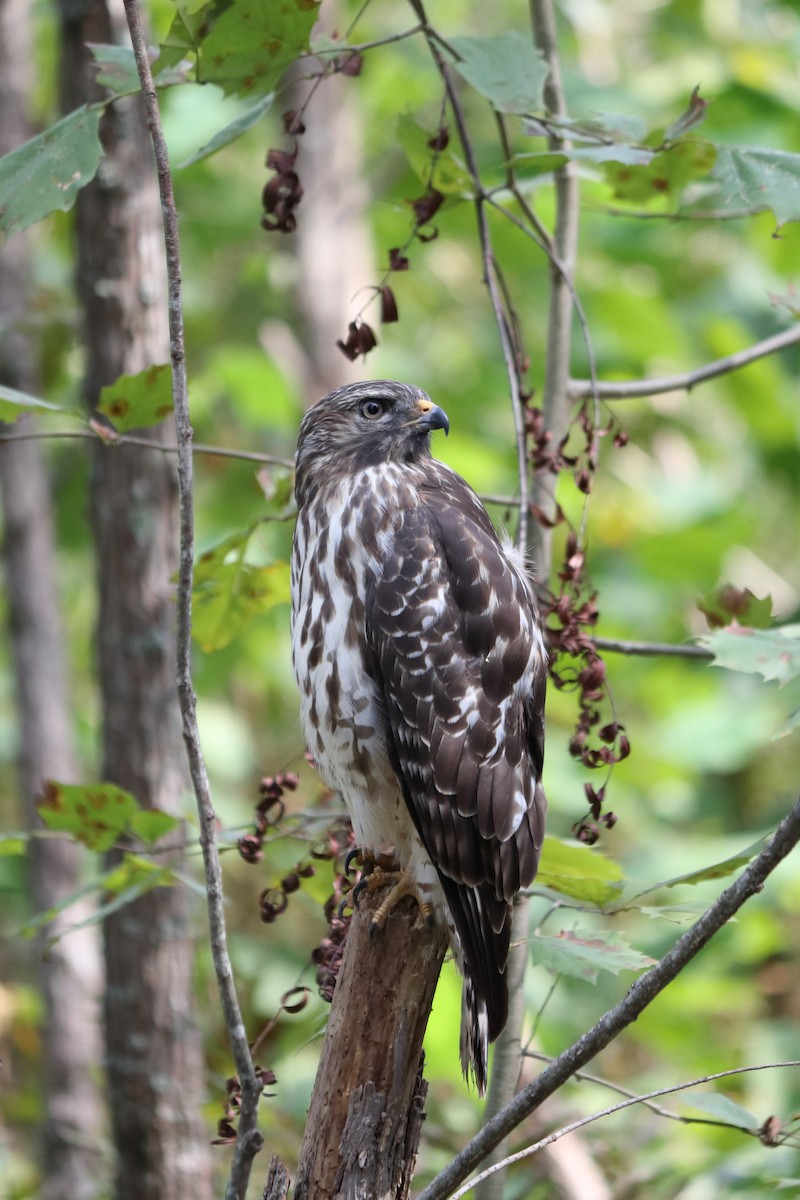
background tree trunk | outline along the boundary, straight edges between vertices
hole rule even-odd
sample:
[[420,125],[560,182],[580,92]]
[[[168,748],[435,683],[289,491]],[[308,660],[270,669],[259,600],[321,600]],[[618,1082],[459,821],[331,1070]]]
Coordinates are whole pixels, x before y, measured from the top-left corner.
[[[175,688],[174,610],[171,579],[177,566],[176,480],[173,464],[161,452],[95,444],[90,504],[97,552],[99,603],[97,640],[102,708],[102,777],[131,791],[141,805],[183,815],[187,777]],[[108,985],[105,998],[106,1052],[113,1133],[117,1156],[116,1197],[120,1200],[201,1200],[212,1195],[210,1161],[200,1118],[203,1078],[200,1042],[193,1020],[192,955],[185,888],[156,889],[107,918],[104,928]],[[100,389],[118,377],[168,360],[165,272],[159,201],[145,120],[138,97],[116,103],[100,124],[106,157],[94,182],[80,193],[77,207],[78,285],[83,305],[87,356],[86,400],[93,407]],[[85,42],[113,43],[122,12],[100,0],[87,0],[80,12],[62,0],[63,106],[67,110],[95,96]],[[176,863],[184,837],[183,830],[161,844],[165,862]],[[174,441],[174,429],[163,425],[148,432],[153,440]]]
[[[71,726],[61,618],[56,588],[54,539],[49,482],[37,441],[19,441],[0,448],[0,491],[4,528],[3,553],[11,643],[19,713],[20,795],[23,821],[31,828],[37,824],[34,801],[45,778],[74,781],[78,773]],[[46,947],[44,936],[35,943],[36,967],[43,1001],[42,1032],[42,1127],[40,1200],[91,1200],[104,1188],[99,1164],[103,1124],[99,1085],[101,1051],[99,1016],[102,969],[97,928],[86,926]],[[22,328],[29,301],[29,251],[25,235],[17,235],[0,249],[0,382],[22,390],[37,392],[36,350]],[[0,0],[0,155],[32,136],[26,112],[32,72],[30,5],[24,0]],[[78,888],[81,865],[80,847],[65,840],[32,840],[28,857],[32,898],[37,912],[52,908]],[[64,932],[67,925],[91,917],[92,904],[82,899],[46,930],[47,938]]]

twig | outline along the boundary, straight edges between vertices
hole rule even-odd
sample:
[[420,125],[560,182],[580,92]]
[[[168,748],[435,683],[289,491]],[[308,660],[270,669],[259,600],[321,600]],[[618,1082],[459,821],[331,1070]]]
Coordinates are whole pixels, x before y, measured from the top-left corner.
[[[367,42],[352,44],[343,43],[338,46],[318,47],[307,55],[303,55],[298,61],[302,61],[302,57],[316,58],[328,55],[343,55],[361,53],[373,49],[397,43],[423,32],[425,28],[421,23],[406,30]],[[357,18],[351,23],[350,31],[357,22]]]
[[[800,1066],[800,1060],[791,1060],[729,1069],[637,1096],[633,1096],[603,1110],[577,1120],[548,1135],[537,1142],[489,1167],[473,1180],[453,1193],[452,1200],[459,1200],[478,1184],[497,1172],[534,1154],[568,1134],[596,1121],[637,1104],[642,1104],[662,1096],[682,1091],[725,1077],[756,1071]],[[759,1130],[733,1126],[729,1122],[705,1120],[697,1123],[710,1124],[730,1129],[734,1128],[751,1136],[759,1136]]]
[[[110,438],[102,436],[91,429],[57,430],[48,431],[40,430],[21,433],[0,433],[0,444],[7,442],[42,439],[77,439],[101,441],[112,449],[119,445],[136,446],[172,454],[179,454],[179,447],[156,442],[141,437],[124,434],[117,434]],[[277,466],[290,470],[294,468],[294,460],[267,454],[192,442],[191,447],[192,453],[250,461]]]
[[526,438],[518,366],[515,356],[511,321],[504,307],[498,284],[495,261],[487,219],[484,192],[472,144],[459,95],[450,66],[444,61],[439,45],[440,39],[428,24],[422,0],[409,0],[422,25],[431,54],[444,83],[453,113],[467,168],[475,193],[474,199],[484,277],[497,327],[508,378],[516,436],[520,489],[518,544],[523,547],[527,544],[528,518],[528,492]]
[[661,656],[711,660],[715,657],[713,652],[701,646],[686,644],[656,643],[620,640],[600,637],[593,637],[592,642],[598,649],[633,656]]
[[192,479],[192,440],[186,375],[178,223],[165,139],[137,0],[123,0],[134,51],[157,168],[163,218],[167,264],[170,347],[173,398],[177,427],[180,527],[179,580],[177,598],[177,685],[188,761],[199,814],[207,894],[211,947],[224,1016],[241,1085],[241,1105],[237,1137],[225,1200],[244,1200],[254,1157],[264,1142],[258,1127],[258,1102],[263,1087],[255,1072],[235,988],[226,939],[221,868],[215,840],[216,819],[198,732],[191,668],[191,636],[194,523]]
[[484,1127],[420,1195],[419,1200],[446,1200],[488,1153],[576,1072],[592,1060],[647,1008],[752,895],[760,891],[767,877],[800,841],[800,802],[799,798],[793,809],[780,824],[770,841],[733,884],[728,887],[694,925],[682,935],[663,959],[635,982],[621,1001],[547,1067],[536,1080],[526,1086],[502,1112]]
[[[587,1071],[577,1071],[573,1077],[577,1081],[588,1082],[636,1100],[658,1116],[686,1125],[705,1125],[730,1127],[723,1122],[715,1121],[709,1118],[690,1117],[679,1114],[654,1102],[650,1095],[638,1095],[633,1091],[613,1081]],[[525,1057],[548,1063],[554,1061],[552,1056],[526,1048],[524,1052]],[[772,1063],[770,1064],[760,1064],[743,1070],[769,1069],[783,1064]]]
[[[794,345],[800,343],[800,323],[780,333],[755,344],[747,349],[739,351],[692,371],[645,380],[618,382],[598,382],[597,394],[601,400],[620,400],[641,398],[677,390],[690,390],[699,383],[742,368],[762,358]],[[592,382],[587,380],[572,380],[569,385],[569,395],[574,400],[582,399],[593,394]]]
[[[567,432],[571,400],[568,393],[573,296],[574,289],[564,281],[573,277],[577,247],[579,204],[577,180],[573,164],[567,163],[554,172],[556,216],[553,244],[560,266],[556,267],[551,259],[551,280],[547,335],[545,378],[542,406],[544,425],[551,435],[551,445],[558,446]],[[549,68],[549,74],[544,90],[544,102],[549,114],[556,117],[567,116],[559,62],[552,0],[531,0],[530,9],[536,45]],[[549,570],[551,532],[541,526],[536,526],[537,545],[533,548],[535,561],[541,561]],[[569,144],[562,138],[552,134],[548,139],[549,148],[556,151]],[[541,495],[541,481],[537,480],[535,493],[543,508],[545,499]]]

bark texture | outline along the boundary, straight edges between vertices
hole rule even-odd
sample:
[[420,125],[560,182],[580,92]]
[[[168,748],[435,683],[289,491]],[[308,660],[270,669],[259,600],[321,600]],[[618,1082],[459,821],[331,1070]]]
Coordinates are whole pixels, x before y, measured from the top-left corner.
[[[97,557],[99,603],[97,647],[102,709],[102,776],[131,791],[142,805],[182,815],[186,790],[185,759],[175,687],[174,608],[171,579],[177,566],[177,487],[173,463],[163,453],[94,444],[90,505]],[[192,950],[185,888],[156,889],[111,915],[103,925],[108,985],[105,1000],[106,1058],[116,1163],[115,1200],[201,1200],[212,1195],[209,1151],[198,1113],[204,1090],[200,1041],[193,1021]],[[95,405],[101,388],[119,377],[168,360],[165,270],[159,200],[146,125],[138,98],[117,102],[100,124],[105,157],[96,180],[80,194],[77,207],[78,281],[85,322],[87,404]],[[85,43],[113,43],[125,19],[120,5],[107,5],[105,0],[62,1],[63,100],[65,110],[96,97]],[[164,863],[178,861],[183,830],[161,847]],[[165,424],[147,432],[151,438],[174,442],[174,430]]]
[[[50,487],[39,443],[22,441],[3,446],[0,434],[0,500],[3,522],[3,561],[19,719],[20,805],[23,822],[31,828],[38,824],[33,804],[45,778],[76,781],[77,767],[71,725],[61,617],[58,600]],[[44,937],[35,943],[36,971],[43,1003],[42,1038],[42,1121],[39,1194],[42,1200],[93,1200],[103,1188],[100,1166],[100,1146],[103,1124],[98,1082],[101,1047],[99,1023],[102,974],[98,930],[88,926],[46,947]],[[29,300],[30,258],[27,236],[22,233],[0,247],[0,382],[34,394],[38,392],[37,350],[24,331]],[[26,111],[32,73],[30,11],[27,0],[0,0],[0,155],[31,137]],[[82,859],[77,845],[61,840],[33,840],[29,853],[30,887],[36,911],[47,910],[77,889]],[[93,905],[86,899],[75,904],[45,931],[49,937],[90,916]]]
[[[406,902],[391,914],[384,929],[370,938],[369,921],[382,896],[364,897],[352,920],[330,1014],[323,1051],[314,1088],[294,1191],[295,1200],[407,1200],[413,1175],[424,1113],[423,1108],[427,1087],[422,1078],[422,1043],[445,949],[445,932],[439,927],[429,932],[419,922],[417,910]],[[458,1030],[453,1026],[453,1053],[457,1054]]]

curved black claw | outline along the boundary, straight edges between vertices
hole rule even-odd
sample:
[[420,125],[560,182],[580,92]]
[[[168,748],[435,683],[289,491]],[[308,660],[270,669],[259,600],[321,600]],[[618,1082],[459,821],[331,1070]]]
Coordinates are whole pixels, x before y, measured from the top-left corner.
[[337,908],[337,915],[341,920],[345,920],[345,909],[349,906],[354,907],[353,898],[353,892],[351,891],[344,895]]
[[374,918],[370,923],[368,930],[368,939],[371,944],[381,932],[383,928],[382,924],[378,922],[376,922]]
[[344,862],[344,872],[345,876],[349,877],[351,864],[360,857],[360,850],[357,848],[351,848],[346,855]]
[[359,898],[362,892],[368,888],[368,881],[367,877],[362,877],[349,894],[352,899],[354,911],[358,904]]

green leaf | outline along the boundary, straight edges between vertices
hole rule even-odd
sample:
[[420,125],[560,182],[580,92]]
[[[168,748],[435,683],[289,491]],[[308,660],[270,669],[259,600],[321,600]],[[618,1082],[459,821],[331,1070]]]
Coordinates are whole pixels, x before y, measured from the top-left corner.
[[598,852],[580,843],[565,842],[546,835],[536,883],[578,900],[602,906],[618,898],[622,885],[622,871],[618,864],[604,857]]
[[636,142],[643,140],[647,132],[647,124],[644,118],[637,114],[597,113],[589,120],[573,120],[565,123],[570,130],[572,138],[579,139],[612,137],[615,141]]
[[139,806],[131,794],[112,784],[106,783],[91,785],[68,785],[49,780],[45,785],[43,795],[37,804],[38,813],[48,828],[68,833],[92,850],[107,851],[128,827],[132,816]]
[[655,960],[644,955],[629,946],[618,933],[611,931],[598,932],[582,930],[563,930],[554,937],[534,933],[531,938],[531,950],[533,963],[546,967],[552,974],[567,975],[595,983],[600,969],[615,975],[624,970],[641,971],[654,965]]
[[651,149],[642,146],[620,143],[614,144],[574,147],[564,153],[572,161],[588,161],[596,163],[602,163],[610,161],[622,164],[640,166],[647,166],[653,161],[654,153]]
[[96,82],[112,90],[117,95],[134,94],[140,90],[140,83],[133,48],[108,44],[87,43],[87,47],[92,55],[96,68]]
[[[117,96],[123,96],[139,93],[140,83],[133,47],[120,46],[111,44],[87,43],[87,47],[91,52],[97,69],[96,78],[97,83],[110,89]],[[155,85],[161,87],[185,81],[183,73],[169,69],[158,69],[160,64],[155,64],[153,70]]]
[[18,929],[19,936],[29,938],[50,924],[62,912],[84,897],[96,892],[110,894],[111,899],[94,907],[89,915],[82,920],[71,924],[64,923],[57,935],[47,939],[51,945],[67,934],[81,928],[101,923],[106,917],[155,887],[173,886],[177,881],[177,875],[168,867],[153,863],[137,855],[126,852],[119,864],[62,898],[57,905],[35,915]]
[[666,198],[674,204],[679,201],[681,194],[688,183],[708,175],[714,166],[717,154],[716,147],[709,143],[690,139],[684,139],[655,154],[648,166],[614,164],[606,167],[606,178],[613,190],[614,197],[625,202],[644,204],[656,198]]
[[742,625],[755,628],[768,629],[772,624],[772,600],[770,596],[758,598],[747,588],[741,589],[728,584],[715,589],[697,601],[697,607],[706,617],[711,628],[727,627],[733,619]]
[[140,840],[149,844],[153,844],[179,824],[179,819],[159,809],[138,809],[132,816],[130,822],[130,829]]
[[18,936],[26,938],[32,937],[41,929],[48,925],[63,911],[82,898],[98,890],[102,883],[103,876],[80,885],[76,890],[61,898],[57,904],[35,915],[21,925],[17,930]]
[[[692,923],[705,912],[707,905],[705,901],[698,899],[698,900],[675,904],[651,905],[630,905],[649,918],[653,919],[658,918],[679,926]],[[627,903],[623,908],[628,909]]]
[[664,888],[670,888],[680,885],[695,885],[705,881],[726,878],[749,863],[762,849],[770,835],[766,835],[742,851],[724,860],[682,875],[658,882],[650,886],[643,892],[638,893],[639,896],[649,894]]
[[118,896],[135,889],[137,896],[155,887],[175,885],[175,878],[171,869],[152,862],[136,854],[126,853],[120,863],[109,871],[102,879],[102,886],[104,890]]
[[78,191],[89,183],[96,173],[103,152],[98,136],[98,123],[105,105],[97,104],[78,108],[51,127],[0,159],[0,229],[8,235],[28,227],[57,210],[68,211],[74,204]]
[[693,1093],[689,1092],[681,1095],[680,1099],[682,1104],[690,1108],[701,1111],[716,1120],[738,1128],[756,1130],[762,1125],[758,1118],[725,1095],[717,1093]]
[[26,413],[37,412],[59,413],[84,420],[83,414],[67,407],[50,402],[0,384],[0,420],[10,423]]
[[149,426],[165,420],[173,411],[171,369],[169,364],[152,365],[138,374],[120,377],[113,383],[102,389],[98,406],[99,411],[111,421],[117,431],[122,433],[132,429]]
[[433,175],[432,186],[445,195],[456,193],[462,195],[469,194],[471,190],[471,182],[465,169],[459,164],[450,151],[446,150],[435,153],[428,144],[433,135],[424,130],[410,115],[400,115],[397,124],[397,134],[398,140],[412,168],[426,187],[431,183],[431,170],[433,166]]
[[112,899],[100,904],[84,919],[68,926],[56,936],[48,939],[49,943],[53,944],[66,934],[82,928],[101,924],[107,917],[156,887],[171,886],[175,881],[172,873],[166,868],[155,868],[156,873],[140,874],[130,886],[119,892],[111,892]]
[[241,136],[255,124],[271,107],[275,98],[275,92],[270,92],[224,127],[190,157],[178,165],[183,169],[212,155]]
[[736,209],[750,209],[754,211],[772,210],[779,228],[786,223],[800,219],[800,155],[762,147],[732,146],[718,146],[717,160],[710,178],[717,184],[716,203]]
[[448,39],[448,46],[455,55],[445,53],[461,76],[477,91],[488,99],[497,111],[509,113],[522,114],[543,108],[543,90],[549,70],[529,39],[516,31],[509,31],[498,35],[487,37],[456,36]]
[[193,599],[193,635],[205,651],[210,652],[225,647],[251,619],[280,603],[288,603],[290,599],[288,563],[280,562],[264,566],[257,566],[244,560],[250,540],[258,526],[258,522],[241,533],[234,534],[201,556],[195,567]]
[[755,629],[734,624],[722,630],[699,638],[699,643],[713,652],[714,660],[712,665],[743,672],[759,674],[767,681],[777,680],[781,687],[800,674],[800,625],[789,625],[768,630]]
[[516,154],[511,161],[512,166],[532,167],[535,174],[556,169],[568,161],[587,161],[595,163],[613,162],[630,165],[647,165],[654,159],[654,152],[644,147],[618,143],[574,147],[557,153],[548,151]]
[[209,23],[215,7],[214,0],[200,8],[176,0],[175,6],[176,12],[169,30],[164,40],[160,45],[159,66],[167,68],[174,66],[189,55],[198,51],[201,41],[209,33]]
[[198,66],[198,80],[219,83],[227,94],[233,92],[242,95],[272,92],[284,71],[297,57],[308,50],[310,33],[318,15],[317,0],[285,0],[280,4],[266,4],[261,0],[235,0],[215,22],[210,33],[201,43]]

